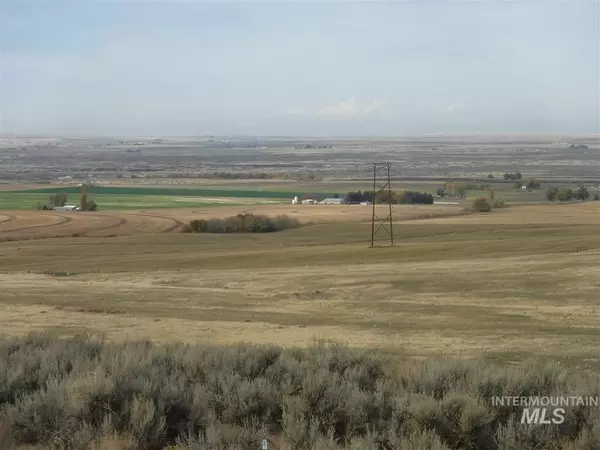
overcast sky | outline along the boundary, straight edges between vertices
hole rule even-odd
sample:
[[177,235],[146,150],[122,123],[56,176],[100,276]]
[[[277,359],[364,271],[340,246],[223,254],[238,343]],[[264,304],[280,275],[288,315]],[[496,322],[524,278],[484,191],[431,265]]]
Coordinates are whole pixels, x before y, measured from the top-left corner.
[[295,1],[126,1],[82,2],[0,0],[0,133],[158,135],[248,134],[263,135],[393,135],[478,132],[536,132],[583,133],[600,132],[599,0],[476,1],[416,0],[411,2]]

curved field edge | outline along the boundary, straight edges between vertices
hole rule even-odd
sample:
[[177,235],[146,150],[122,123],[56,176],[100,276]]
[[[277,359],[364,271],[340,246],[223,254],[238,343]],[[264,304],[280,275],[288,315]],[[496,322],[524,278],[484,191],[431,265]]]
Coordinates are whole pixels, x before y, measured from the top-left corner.
[[[59,215],[53,212],[41,211],[18,211],[4,216],[10,219],[0,222],[0,242],[24,239],[40,239],[62,237],[110,237],[141,234],[168,233],[179,231],[185,224],[194,219],[224,218],[242,213],[262,214],[271,216],[288,215],[305,223],[370,222],[372,209],[360,206],[300,205],[274,204],[270,205],[223,206],[201,209],[151,209],[133,212],[109,211],[85,212],[73,212]],[[466,214],[457,207],[415,206],[395,206],[395,221],[426,219],[443,216],[461,215]],[[44,224],[36,223],[50,217],[60,217],[61,223],[56,222]]]

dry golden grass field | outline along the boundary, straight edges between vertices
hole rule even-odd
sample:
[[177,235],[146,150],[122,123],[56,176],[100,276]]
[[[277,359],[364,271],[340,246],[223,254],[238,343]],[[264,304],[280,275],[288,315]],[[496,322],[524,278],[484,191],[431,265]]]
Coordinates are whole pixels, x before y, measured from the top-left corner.
[[[514,206],[487,214],[408,220],[429,215],[458,213],[454,206],[395,207],[396,246],[369,248],[369,207],[354,206],[262,205],[245,209],[229,206],[199,210],[82,213],[0,212],[0,236],[18,240],[0,243],[0,332],[11,335],[46,329],[63,336],[83,332],[102,333],[113,339],[146,338],[164,341],[277,343],[283,345],[305,345],[315,337],[342,341],[355,346],[384,349],[403,355],[420,357],[444,354],[463,356],[485,356],[513,360],[534,356],[559,358],[566,363],[594,365],[598,362],[597,344],[600,338],[600,202],[582,204]],[[278,233],[222,235],[168,233],[179,223],[193,218],[229,216],[241,212],[291,215],[315,224]],[[63,238],[28,239],[45,235]]]

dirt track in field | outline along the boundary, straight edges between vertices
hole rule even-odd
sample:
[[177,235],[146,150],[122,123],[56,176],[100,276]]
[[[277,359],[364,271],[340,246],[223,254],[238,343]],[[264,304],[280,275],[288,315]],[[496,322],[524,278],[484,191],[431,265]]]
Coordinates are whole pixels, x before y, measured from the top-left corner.
[[183,224],[178,220],[167,216],[156,214],[113,212],[63,212],[59,213],[42,211],[19,211],[0,214],[0,242],[6,241],[60,237],[84,236],[95,237],[101,237],[172,232],[179,228]]

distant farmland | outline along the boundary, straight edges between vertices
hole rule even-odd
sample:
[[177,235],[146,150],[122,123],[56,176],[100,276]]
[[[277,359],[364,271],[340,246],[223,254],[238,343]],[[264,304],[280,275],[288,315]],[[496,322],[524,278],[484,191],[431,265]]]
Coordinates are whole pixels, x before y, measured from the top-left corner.
[[[150,188],[128,187],[91,187],[86,189],[87,194],[97,202],[100,210],[124,210],[189,207],[203,207],[226,204],[231,205],[257,204],[289,201],[294,195],[303,195],[299,192],[289,192],[264,190],[226,189],[162,188],[154,187]],[[45,201],[50,195],[61,192],[69,195],[68,203],[78,203],[82,188],[73,186],[58,187],[8,191],[0,191],[0,210],[30,210],[35,209],[37,203]]]
[[[221,197],[254,198],[287,199],[300,194],[292,192],[265,190],[244,190],[222,189],[201,189],[179,188],[159,188],[155,187],[151,188],[129,187],[90,187],[85,190],[90,194],[113,195],[120,195],[179,196],[208,197]],[[64,192],[68,194],[77,194],[81,193],[82,187],[68,186],[70,187],[61,187],[43,188],[30,190],[8,191],[4,191],[3,194],[30,193],[51,194],[59,192]]]

